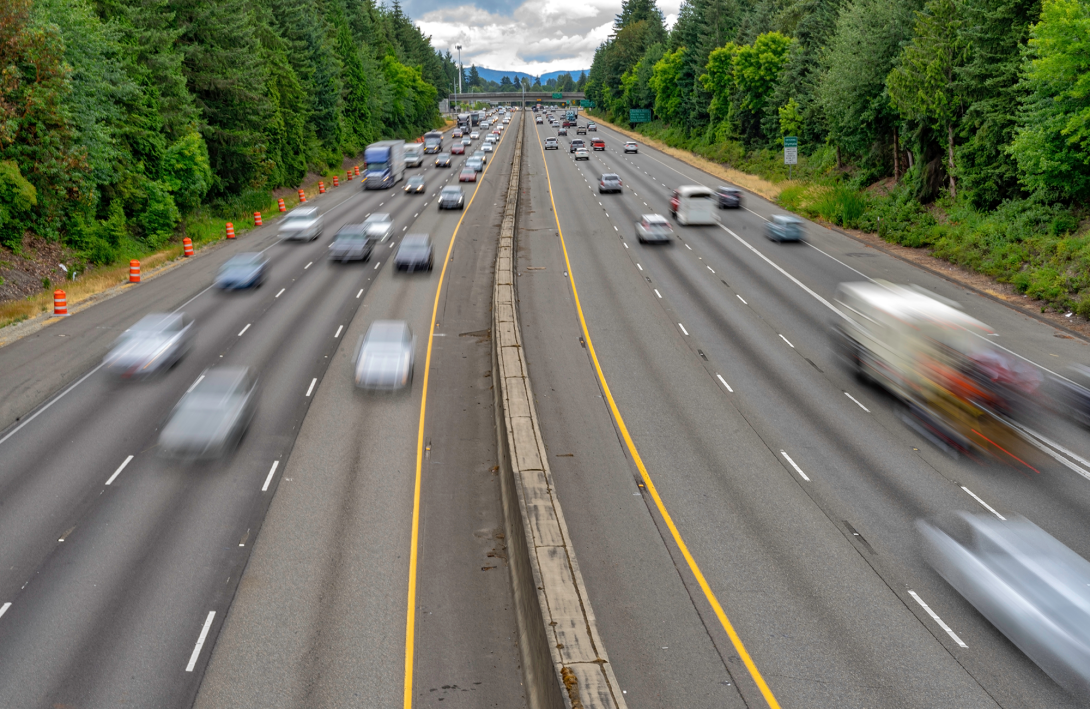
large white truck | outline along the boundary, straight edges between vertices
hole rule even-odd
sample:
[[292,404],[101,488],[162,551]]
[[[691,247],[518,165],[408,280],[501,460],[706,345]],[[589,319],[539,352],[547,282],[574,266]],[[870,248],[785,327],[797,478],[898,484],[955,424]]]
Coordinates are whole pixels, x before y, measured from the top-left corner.
[[389,140],[371,144],[365,150],[364,157],[366,165],[363,189],[387,189],[392,187],[403,179],[405,174],[404,145],[403,141]]
[[420,143],[405,143],[403,147],[404,157],[404,162],[406,167],[420,167],[423,163],[425,148],[424,144]]

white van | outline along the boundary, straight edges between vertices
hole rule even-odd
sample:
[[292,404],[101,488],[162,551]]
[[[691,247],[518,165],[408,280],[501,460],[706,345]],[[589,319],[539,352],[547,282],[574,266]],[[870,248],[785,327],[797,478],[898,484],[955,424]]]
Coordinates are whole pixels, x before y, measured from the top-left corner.
[[678,187],[673,193],[670,202],[672,215],[681,225],[714,225],[718,223],[716,212],[717,200],[715,193],[711,190],[702,186],[689,185]]
[[420,167],[423,163],[425,148],[424,144],[420,143],[405,143],[404,148],[404,162],[407,167]]

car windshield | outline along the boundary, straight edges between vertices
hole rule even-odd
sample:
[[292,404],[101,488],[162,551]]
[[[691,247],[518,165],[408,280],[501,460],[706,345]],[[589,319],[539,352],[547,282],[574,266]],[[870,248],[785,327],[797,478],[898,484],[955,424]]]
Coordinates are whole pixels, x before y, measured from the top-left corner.
[[605,174],[601,177],[603,181],[619,181],[619,176],[615,174]]
[[366,165],[366,170],[369,172],[379,172],[387,170],[390,165],[386,162],[371,162]]
[[408,182],[408,186],[418,186],[424,184],[424,178],[419,176],[415,176],[410,178]]
[[454,187],[445,187],[442,192],[442,196],[453,197],[460,196],[461,192],[460,188]]
[[390,215],[385,213],[375,213],[368,217],[365,221],[366,224],[374,225],[392,221]]
[[213,370],[205,372],[198,381],[185,396],[180,404],[180,408],[187,410],[215,411],[220,410],[227,404],[228,400],[245,392],[244,385],[246,381],[245,371],[241,369],[229,368],[220,370]]
[[301,212],[293,212],[286,215],[288,221],[310,221],[315,217],[314,213],[309,211],[305,211]]
[[250,254],[239,254],[233,257],[223,264],[223,269],[236,268],[242,268],[251,267],[261,262],[261,256],[258,254]]
[[359,225],[352,225],[342,228],[335,236],[335,241],[341,242],[356,241],[362,241],[368,238],[365,226]]
[[404,237],[402,241],[402,248],[424,248],[429,246],[429,237],[426,235],[413,235],[411,234]]
[[450,158],[450,154],[448,153],[443,153],[439,154],[437,159],[440,160],[449,160]]
[[368,330],[364,338],[363,347],[364,352],[397,352],[401,350],[408,344],[409,336],[406,327],[400,323],[389,323],[375,322]]

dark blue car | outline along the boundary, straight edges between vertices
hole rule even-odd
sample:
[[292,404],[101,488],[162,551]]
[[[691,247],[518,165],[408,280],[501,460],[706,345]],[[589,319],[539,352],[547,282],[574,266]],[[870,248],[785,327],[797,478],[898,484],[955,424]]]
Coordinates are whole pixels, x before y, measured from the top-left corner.
[[267,278],[268,261],[261,253],[240,253],[231,258],[222,265],[215,279],[215,285],[223,290],[234,289],[243,289],[260,287]]

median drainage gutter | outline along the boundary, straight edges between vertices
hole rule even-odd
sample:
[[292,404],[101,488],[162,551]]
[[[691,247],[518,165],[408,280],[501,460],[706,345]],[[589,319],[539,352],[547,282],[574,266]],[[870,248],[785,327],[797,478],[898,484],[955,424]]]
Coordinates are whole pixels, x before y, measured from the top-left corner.
[[525,112],[519,126],[496,261],[492,316],[494,391],[502,498],[524,678],[531,709],[623,709],[627,708],[601,639],[556,492],[535,407],[525,359],[517,311],[514,246]]

